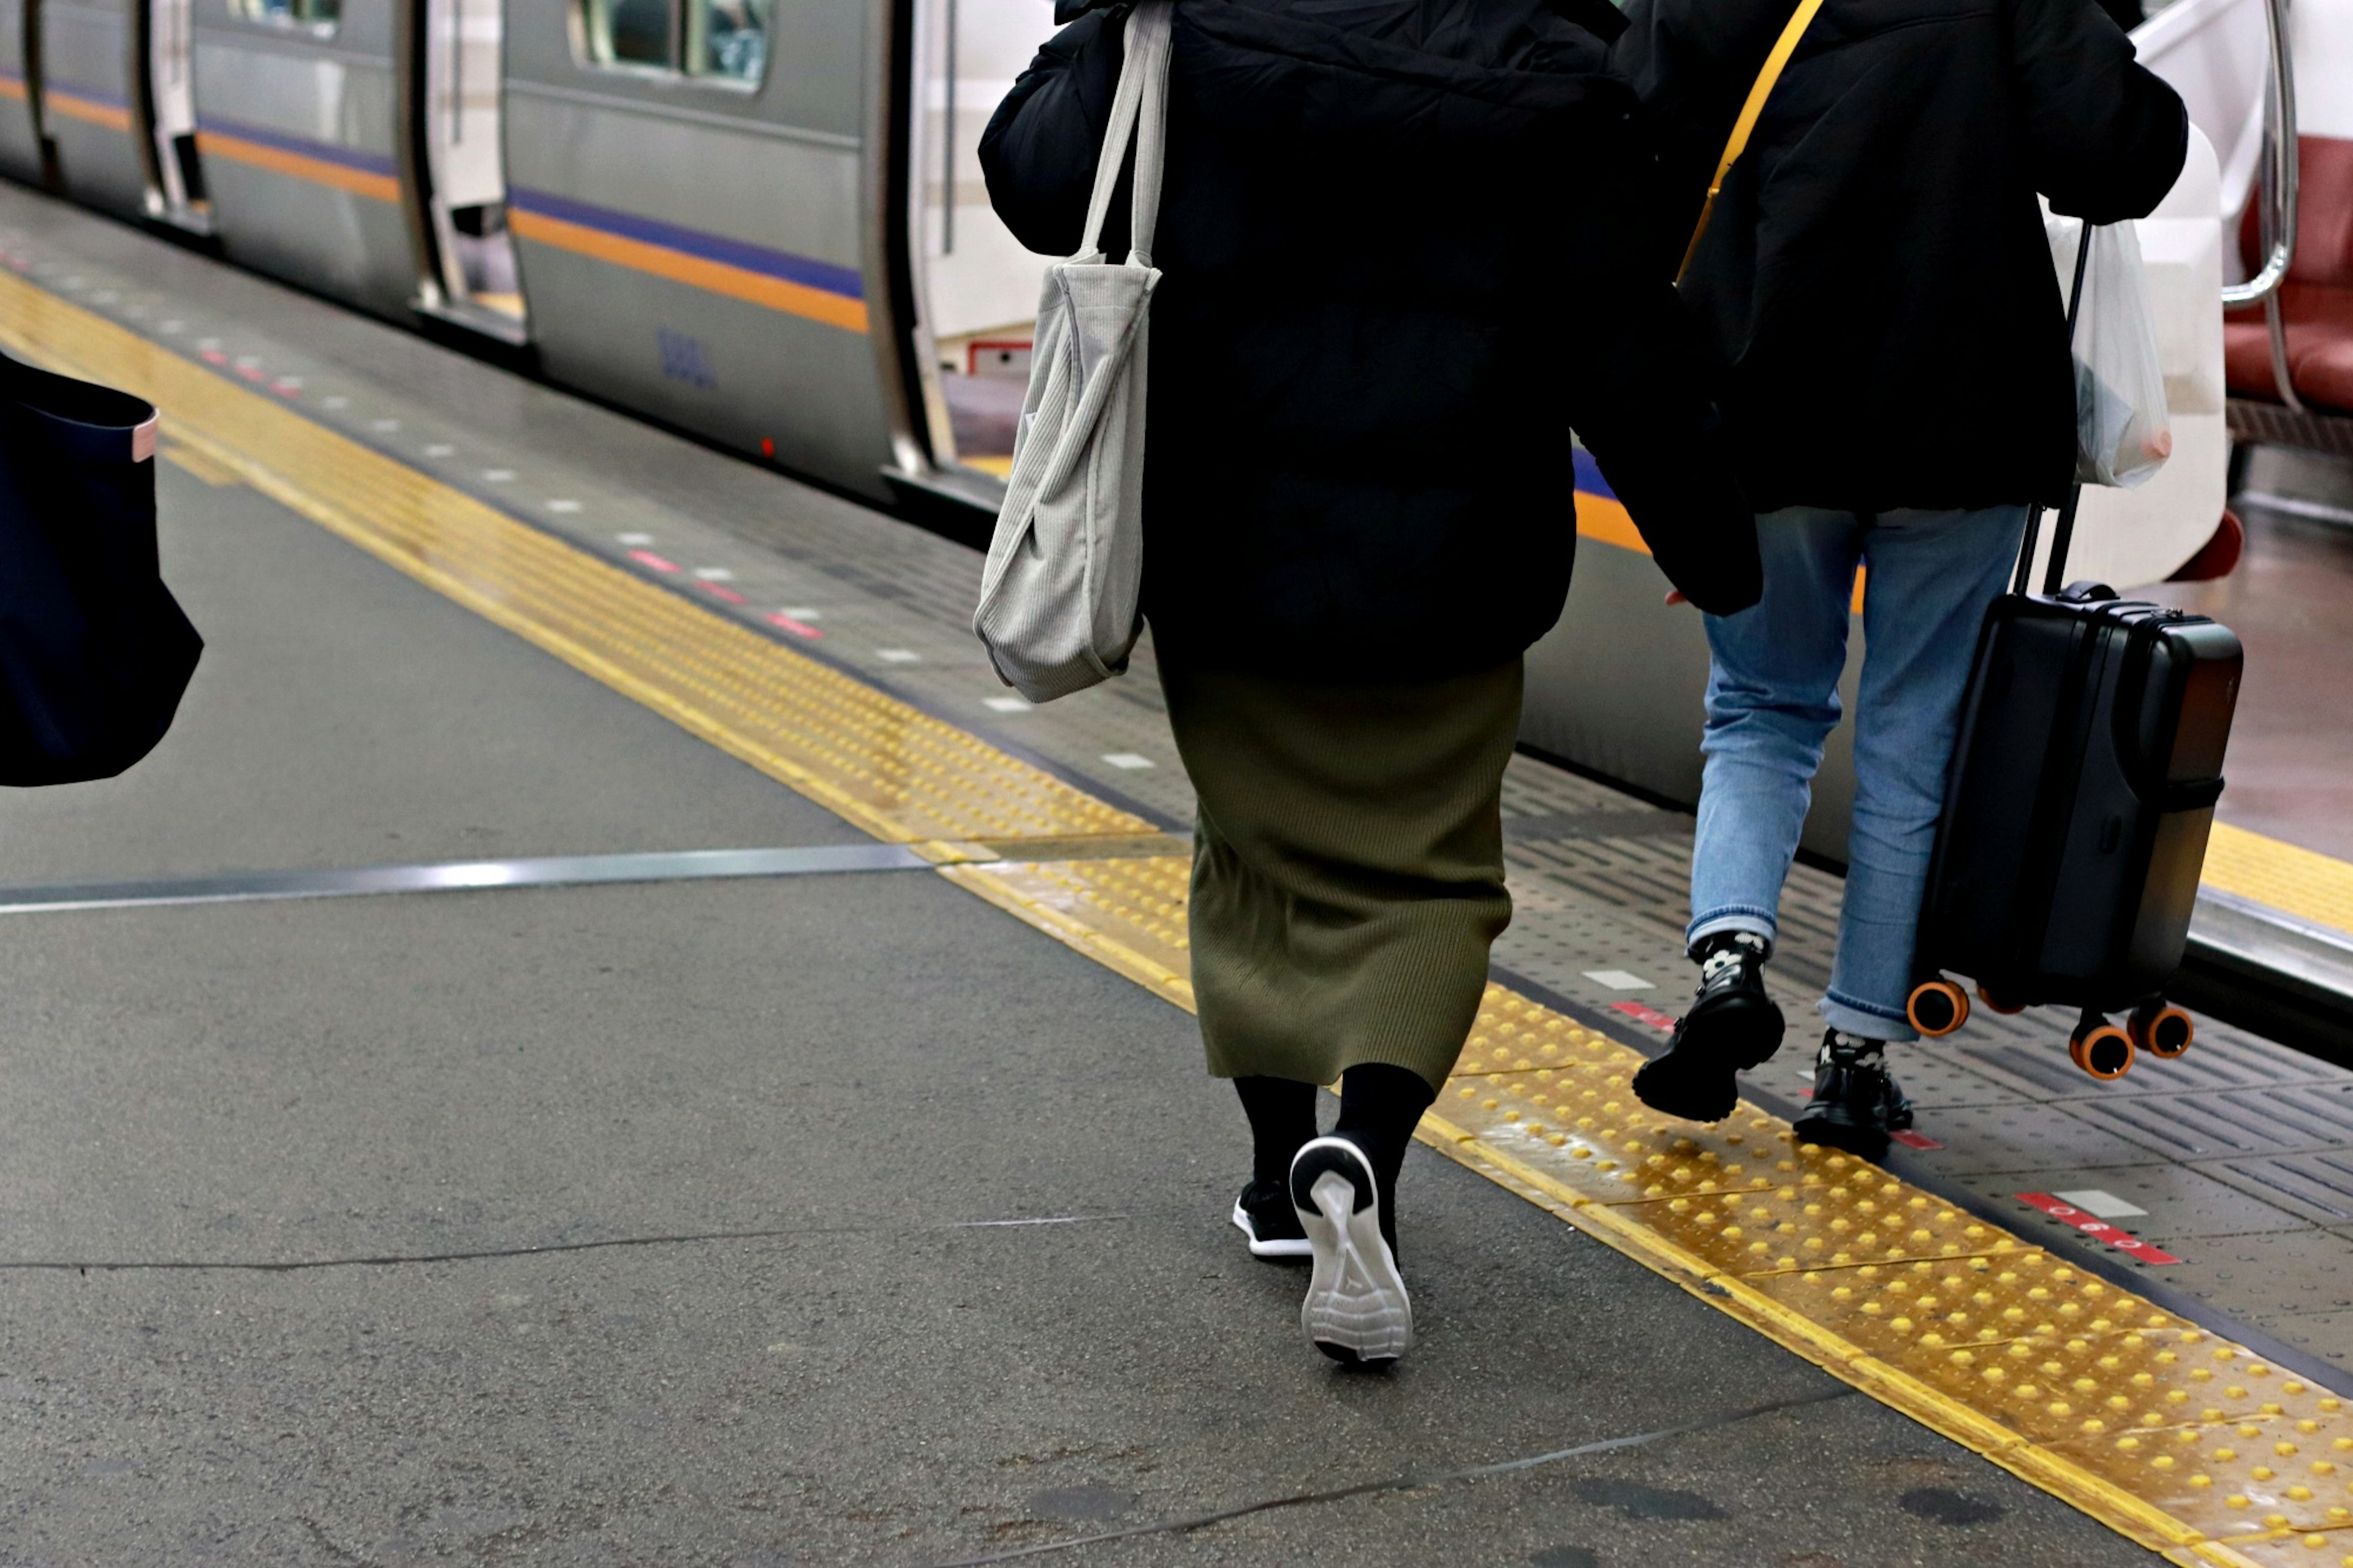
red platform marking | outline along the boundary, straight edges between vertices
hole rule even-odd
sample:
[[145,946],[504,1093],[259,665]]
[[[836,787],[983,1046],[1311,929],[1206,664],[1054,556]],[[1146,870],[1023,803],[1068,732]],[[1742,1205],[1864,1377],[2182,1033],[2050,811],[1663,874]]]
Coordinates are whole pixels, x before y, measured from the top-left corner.
[[223,351],[213,349],[200,350],[200,357],[207,363],[215,365],[225,364],[228,359]]
[[629,558],[653,570],[667,574],[681,571],[680,565],[647,550],[639,549],[629,552]]
[[1641,1004],[1629,1001],[1619,1001],[1609,1004],[1612,1008],[1654,1028],[1670,1032],[1675,1027],[1676,1019]]
[[1946,1147],[1941,1142],[1915,1131],[1905,1130],[1891,1133],[1892,1140],[1912,1149],[1926,1151],[1940,1150]]
[[797,636],[811,640],[821,640],[825,635],[820,629],[779,612],[765,616],[768,622]]
[[265,374],[260,367],[241,365],[237,367],[239,374],[248,380],[259,382],[264,379]]
[[745,595],[718,583],[705,582],[700,584],[705,591],[731,604],[741,605],[746,603]]
[[2014,1194],[2021,1201],[2144,1262],[2154,1265],[2174,1265],[2181,1259],[2048,1194],[2029,1192]]

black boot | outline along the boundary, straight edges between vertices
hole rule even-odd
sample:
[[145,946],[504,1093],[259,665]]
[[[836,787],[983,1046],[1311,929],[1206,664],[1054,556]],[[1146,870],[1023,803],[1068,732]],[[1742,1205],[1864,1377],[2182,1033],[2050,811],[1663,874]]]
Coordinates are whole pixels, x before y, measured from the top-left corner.
[[1693,1005],[1678,1022],[1665,1055],[1643,1066],[1631,1084],[1637,1096],[1652,1109],[1692,1121],[1715,1121],[1730,1114],[1737,1102],[1736,1072],[1760,1065],[1777,1051],[1785,1027],[1782,1015],[1763,986],[1760,973],[1769,950],[1767,939],[1754,932],[1730,931],[1704,938],[1689,954],[1702,968],[1702,983]]
[[1874,1162],[1884,1158],[1892,1133],[1911,1128],[1914,1110],[1885,1067],[1883,1041],[1847,1035],[1834,1029],[1826,1033],[1818,1060],[1816,1085],[1810,1107],[1793,1124],[1800,1141],[1836,1148]]

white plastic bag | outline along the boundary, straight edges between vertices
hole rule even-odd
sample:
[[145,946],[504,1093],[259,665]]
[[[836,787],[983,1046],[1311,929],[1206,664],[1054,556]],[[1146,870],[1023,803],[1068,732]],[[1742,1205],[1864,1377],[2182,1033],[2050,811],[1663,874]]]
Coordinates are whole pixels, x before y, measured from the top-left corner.
[[[2073,347],[2077,393],[2077,478],[2085,484],[2132,489],[2154,476],[2173,450],[2161,358],[2147,298],[2137,237],[2132,223],[2093,226]],[[2054,219],[2048,229],[2063,289],[2073,280],[2076,245],[2083,225]]]

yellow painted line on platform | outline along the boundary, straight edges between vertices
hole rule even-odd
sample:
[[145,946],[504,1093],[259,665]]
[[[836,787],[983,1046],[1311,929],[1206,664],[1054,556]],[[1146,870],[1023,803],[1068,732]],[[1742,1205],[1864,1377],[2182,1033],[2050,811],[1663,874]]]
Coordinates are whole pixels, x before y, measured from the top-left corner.
[[227,465],[206,455],[199,449],[183,445],[167,445],[161,451],[162,456],[187,473],[207,484],[216,487],[230,487],[243,483],[239,474]]
[[2353,864],[2218,821],[2213,827],[2202,879],[2204,885],[2353,936]]
[[[1748,1106],[1710,1129],[1655,1117],[1630,1095],[1637,1051],[1526,999],[1491,986],[1450,1089],[1419,1131],[1420,1139],[1877,1398],[2181,1564],[2353,1563],[2353,1422],[2338,1397],[1862,1162],[1798,1142],[1788,1123]],[[160,404],[171,434],[295,510],[889,840],[913,843],[949,879],[1183,1007],[1192,1004],[1185,932],[1189,860],[1145,824],[893,700],[467,497],[7,274],[0,274],[0,342],[63,370],[138,391]],[[987,841],[1113,845],[1116,855],[1015,864]]]
[[1154,827],[947,724],[375,452],[11,274],[0,273],[0,341],[29,357],[149,398],[163,411],[167,434],[242,477],[255,488],[827,806],[879,838],[893,842],[1151,833]]

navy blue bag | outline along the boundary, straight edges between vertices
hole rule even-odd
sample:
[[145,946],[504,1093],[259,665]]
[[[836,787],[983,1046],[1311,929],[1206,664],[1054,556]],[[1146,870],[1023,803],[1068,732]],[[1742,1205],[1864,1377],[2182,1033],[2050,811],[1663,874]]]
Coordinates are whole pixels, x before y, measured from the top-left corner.
[[160,578],[154,493],[155,408],[132,395],[33,368],[0,355],[0,785],[45,785],[114,777],[145,756],[167,731],[201,654],[202,640]]

